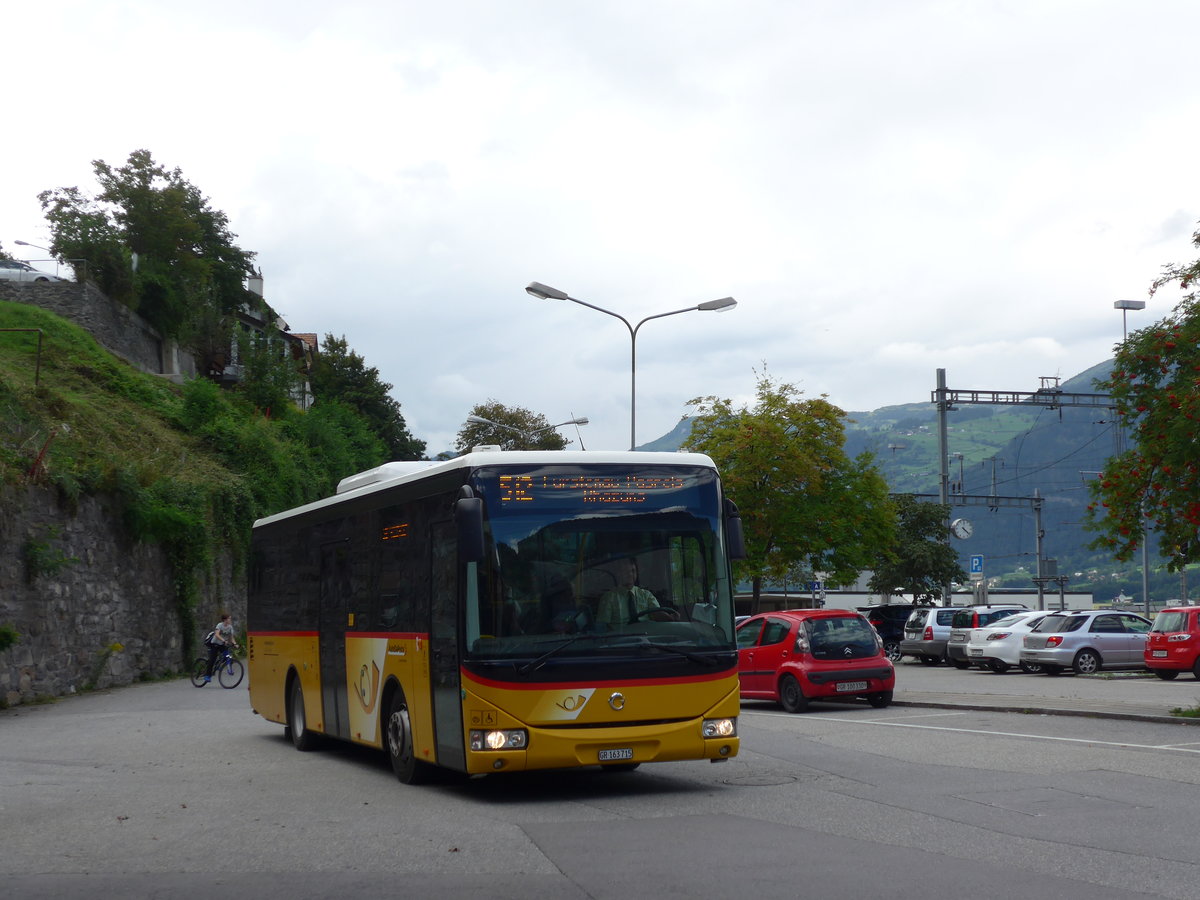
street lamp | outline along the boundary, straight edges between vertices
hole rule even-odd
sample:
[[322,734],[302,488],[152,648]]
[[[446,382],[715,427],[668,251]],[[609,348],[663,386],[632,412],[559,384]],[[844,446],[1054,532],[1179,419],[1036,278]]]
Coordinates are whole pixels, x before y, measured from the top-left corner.
[[531,282],[526,289],[527,293],[539,299],[567,300],[603,313],[618,319],[624,323],[630,334],[631,340],[631,426],[630,451],[636,447],[636,335],[641,326],[651,320],[693,311],[722,311],[731,309],[737,305],[737,301],[731,297],[727,297],[702,303],[694,306],[648,316],[633,325],[624,316],[604,308],[571,296],[564,292],[537,282]]
[[1119,300],[1114,302],[1114,309],[1118,309],[1122,311],[1123,317],[1123,343],[1127,336],[1127,314],[1129,310],[1143,310],[1146,306],[1146,302],[1139,300]]
[[[1150,617],[1150,604],[1148,570],[1149,563],[1148,552],[1148,546],[1149,532],[1145,517],[1145,504],[1143,499],[1141,511],[1143,517],[1142,524],[1141,549],[1142,573],[1142,585],[1144,609],[1146,616]],[[1122,311],[1123,323],[1123,344],[1127,339],[1127,314],[1129,310],[1143,310],[1146,306],[1146,302],[1139,300],[1119,300],[1114,302],[1113,307]],[[1118,425],[1122,449],[1124,449],[1124,422]]]
[[39,249],[49,254],[51,251],[47,248],[36,245],[20,240],[14,240],[14,244],[21,246],[31,247],[35,249]]
[[469,415],[466,420],[468,423],[483,424],[515,432],[523,436],[528,444],[533,444],[533,436],[545,431],[559,428],[568,425],[586,425],[590,422],[587,417],[581,417],[573,418],[565,422],[554,425],[550,425],[527,431],[516,427],[493,421],[477,415]]

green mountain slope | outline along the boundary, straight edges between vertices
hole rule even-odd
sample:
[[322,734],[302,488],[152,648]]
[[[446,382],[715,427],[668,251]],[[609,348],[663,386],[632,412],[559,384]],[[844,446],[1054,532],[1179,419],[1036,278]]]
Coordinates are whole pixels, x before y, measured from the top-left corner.
[[[1086,547],[1093,536],[1082,527],[1083,514],[1090,499],[1088,484],[1117,447],[1114,417],[1104,408],[1043,408],[962,404],[947,415],[951,484],[961,481],[965,495],[1033,498],[1035,491],[1043,498],[1043,556],[1057,560],[1058,571],[1070,577],[1069,589],[1092,589],[1104,601],[1120,593],[1140,598],[1141,578],[1138,562],[1122,563]],[[894,493],[938,494],[939,484],[937,409],[931,401],[847,413],[847,452],[871,452]],[[969,518],[976,526],[972,538],[955,542],[965,567],[970,555],[984,555],[986,576],[1000,579],[1004,586],[1031,589],[1036,563],[1035,519],[1031,508],[958,505],[953,515]],[[1061,383],[1060,390],[1070,393],[1101,393],[1095,382],[1107,376],[1112,361],[1105,361]],[[1156,599],[1177,598],[1185,588],[1177,575],[1167,575],[1152,554],[1151,596]],[[691,429],[686,419],[670,432],[642,449],[677,450]],[[990,385],[987,390],[1034,390],[1020,385]]]

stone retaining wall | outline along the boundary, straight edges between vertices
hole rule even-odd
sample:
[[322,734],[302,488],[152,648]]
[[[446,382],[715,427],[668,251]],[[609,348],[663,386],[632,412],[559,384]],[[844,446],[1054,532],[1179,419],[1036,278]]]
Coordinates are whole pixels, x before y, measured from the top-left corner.
[[30,283],[0,281],[0,300],[35,305],[61,316],[89,331],[98,343],[144,372],[185,377],[196,376],[195,358],[180,350],[174,341],[164,339],[158,332],[137,314],[121,304],[111,300],[95,284],[70,282]]
[[[169,563],[159,545],[131,542],[125,535],[114,502],[84,496],[74,512],[62,508],[53,489],[0,486],[0,624],[12,625],[21,635],[18,644],[0,653],[0,704],[14,705],[40,698],[66,695],[79,690],[127,684],[186,670],[180,620]],[[225,558],[202,580],[194,641],[198,653],[202,634],[213,627],[222,608],[232,613],[237,630],[245,626],[245,588]]]

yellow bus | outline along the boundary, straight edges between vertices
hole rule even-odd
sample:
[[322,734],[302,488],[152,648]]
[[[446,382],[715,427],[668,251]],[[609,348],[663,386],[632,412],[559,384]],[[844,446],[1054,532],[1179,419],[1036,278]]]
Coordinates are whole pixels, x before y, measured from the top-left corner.
[[597,765],[629,770],[644,762],[732,758],[737,752],[738,681],[730,559],[742,555],[741,522],[708,456],[684,453],[565,451],[502,451],[488,446],[446,462],[393,462],[341,481],[335,496],[262,519],[254,524],[248,583],[248,664],[250,699],[255,713],[284,726],[297,750],[311,750],[323,736],[384,749],[400,781],[418,783],[440,767],[469,775]]

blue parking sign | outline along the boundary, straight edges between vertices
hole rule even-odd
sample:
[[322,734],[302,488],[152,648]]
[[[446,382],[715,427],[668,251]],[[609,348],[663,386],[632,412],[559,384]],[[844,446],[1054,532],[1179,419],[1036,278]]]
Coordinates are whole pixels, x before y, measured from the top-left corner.
[[982,574],[984,571],[984,557],[980,554],[974,554],[970,556],[969,565],[969,570],[970,574]]

